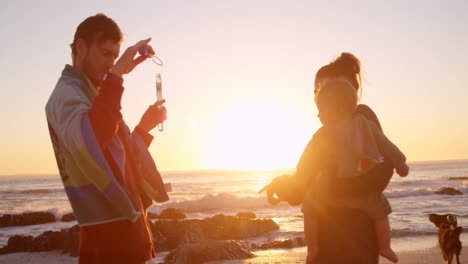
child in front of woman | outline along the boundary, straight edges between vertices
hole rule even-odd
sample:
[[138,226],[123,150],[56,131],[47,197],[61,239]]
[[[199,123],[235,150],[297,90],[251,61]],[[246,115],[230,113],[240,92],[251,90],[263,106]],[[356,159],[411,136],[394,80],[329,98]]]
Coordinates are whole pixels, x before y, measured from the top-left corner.
[[[306,186],[317,185],[326,187],[328,178],[333,176],[339,178],[358,177],[372,169],[375,165],[383,162],[384,157],[391,160],[396,171],[402,177],[407,176],[409,171],[404,154],[384,135],[374,122],[368,120],[356,111],[358,98],[355,87],[345,78],[336,77],[325,79],[316,93],[315,100],[319,112],[318,116],[323,126],[315,133],[307,148],[311,151],[307,170],[313,172],[307,181]],[[391,247],[390,242],[391,231],[388,216],[391,212],[391,207],[383,193],[364,194],[357,197],[341,199],[336,197],[326,202],[327,204],[362,210],[373,220],[378,242],[379,254],[393,262],[398,262],[398,257]],[[305,196],[303,205],[305,234],[308,245],[308,263],[312,263],[319,253],[318,242],[318,232],[320,232],[316,217],[321,202],[314,199],[313,191],[309,191]],[[332,173],[328,170],[332,165],[334,169]]]

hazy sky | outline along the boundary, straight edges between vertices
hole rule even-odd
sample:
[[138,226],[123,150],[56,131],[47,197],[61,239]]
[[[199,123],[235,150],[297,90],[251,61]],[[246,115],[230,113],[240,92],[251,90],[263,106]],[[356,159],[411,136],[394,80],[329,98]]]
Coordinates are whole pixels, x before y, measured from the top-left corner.
[[362,60],[365,81],[362,102],[371,106],[380,118],[385,132],[405,153],[410,161],[468,158],[468,110],[466,106],[468,82],[468,4],[464,1],[282,1],[226,1],[2,1],[0,11],[0,75],[1,79],[0,120],[2,127],[0,142],[0,174],[56,174],[57,170],[47,129],[44,106],[65,64],[71,62],[69,45],[78,24],[88,16],[101,12],[111,17],[119,24],[125,35],[122,51],[142,38],[152,37],[152,45],[165,64],[162,68],[147,60],[124,79],[125,90],[122,104],[124,117],[130,126],[136,125],[147,106],[155,101],[154,76],[156,71],[162,72],[163,94],[167,101],[168,117],[164,132],[152,131],[156,138],[150,148],[161,170],[178,170],[219,168],[252,169],[289,168],[294,167],[306,143],[319,126],[316,109],[313,103],[313,84],[315,71],[343,51],[352,52]]

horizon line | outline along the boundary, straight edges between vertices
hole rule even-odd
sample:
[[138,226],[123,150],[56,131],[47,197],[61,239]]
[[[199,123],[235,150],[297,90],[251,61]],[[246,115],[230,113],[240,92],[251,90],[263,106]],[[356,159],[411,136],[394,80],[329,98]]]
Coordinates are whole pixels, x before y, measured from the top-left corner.
[[[292,167],[293,168],[283,168],[261,169],[225,168],[208,168],[186,169],[177,169],[161,170],[160,173],[195,172],[212,172],[223,171],[254,172],[268,172],[289,170],[293,170],[296,168]],[[34,173],[36,174],[31,173],[9,174],[0,174],[0,177],[15,177],[38,176],[36,177],[45,176],[59,176],[58,172],[53,173]],[[437,162],[453,162],[468,161],[465,157],[461,159],[457,159],[435,160],[426,160],[408,161],[409,164],[434,163]]]

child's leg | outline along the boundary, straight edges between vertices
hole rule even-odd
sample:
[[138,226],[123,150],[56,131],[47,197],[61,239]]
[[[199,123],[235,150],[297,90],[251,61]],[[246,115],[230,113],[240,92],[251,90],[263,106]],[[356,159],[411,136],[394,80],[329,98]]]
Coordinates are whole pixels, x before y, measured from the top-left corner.
[[396,254],[391,248],[391,232],[389,223],[388,219],[379,219],[375,221],[375,230],[377,235],[379,250],[379,254],[384,257],[395,263],[398,262],[398,258]]
[[318,233],[319,229],[317,220],[315,216],[307,214],[304,214],[304,234],[308,249],[307,250],[307,255],[306,264],[310,264],[314,263],[314,261],[318,256],[319,252],[318,243]]

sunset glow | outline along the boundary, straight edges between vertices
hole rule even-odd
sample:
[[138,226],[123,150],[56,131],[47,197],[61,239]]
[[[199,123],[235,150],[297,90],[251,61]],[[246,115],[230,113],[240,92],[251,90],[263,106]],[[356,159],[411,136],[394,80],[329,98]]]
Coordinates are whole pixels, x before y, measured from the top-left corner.
[[258,99],[258,101],[246,102],[236,105],[224,112],[219,113],[218,117],[213,122],[210,139],[207,140],[207,146],[206,151],[210,164],[215,167],[222,168],[263,169],[263,170],[293,167],[305,143],[303,138],[291,137],[297,131],[307,131],[309,127],[298,119],[299,114],[286,107],[278,103],[270,102]]
[[[322,66],[344,51],[352,52],[362,61],[364,80],[362,103],[368,104],[379,116],[387,136],[399,146],[410,161],[460,159],[468,159],[468,115],[466,110],[468,53],[462,52],[468,45],[466,2],[399,2],[377,3],[368,0],[361,4],[347,3],[338,4],[306,2],[260,1],[209,1],[180,4],[166,1],[152,1],[142,5],[110,5],[106,2],[87,1],[49,4],[31,2],[26,6],[10,1],[1,8],[0,32],[7,37],[2,42],[0,69],[2,76],[1,122],[3,129],[0,141],[0,175],[15,174],[56,174],[57,170],[45,120],[44,106],[65,64],[70,63],[70,45],[76,26],[86,17],[101,11],[115,19],[125,33],[121,53],[142,38],[152,37],[151,44],[165,65],[161,68],[150,61],[144,62],[125,78],[121,112],[129,126],[134,128],[145,109],[155,101],[154,76],[156,71],[162,74],[163,96],[167,101],[168,116],[163,132],[151,131],[155,138],[150,148],[161,170],[236,169],[257,169],[294,168],[305,144],[320,125],[313,99],[314,73]],[[40,21],[40,31],[33,28]]]

